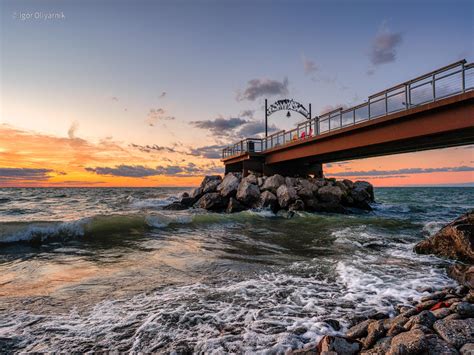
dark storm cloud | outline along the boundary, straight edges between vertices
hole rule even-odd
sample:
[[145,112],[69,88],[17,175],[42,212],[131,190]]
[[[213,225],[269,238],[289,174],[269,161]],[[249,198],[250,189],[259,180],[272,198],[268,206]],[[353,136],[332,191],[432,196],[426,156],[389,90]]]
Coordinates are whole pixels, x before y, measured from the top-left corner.
[[275,80],[263,78],[264,79],[253,79],[249,81],[247,87],[243,92],[239,92],[237,96],[237,100],[240,101],[246,100],[253,101],[260,97],[267,96],[275,96],[279,95],[283,96],[289,94],[288,85],[289,83],[286,77],[282,82]]

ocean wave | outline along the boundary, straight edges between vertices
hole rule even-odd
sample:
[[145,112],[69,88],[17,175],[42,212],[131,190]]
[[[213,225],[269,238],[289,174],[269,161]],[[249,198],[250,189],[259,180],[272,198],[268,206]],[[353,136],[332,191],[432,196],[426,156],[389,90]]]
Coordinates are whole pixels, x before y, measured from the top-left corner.
[[23,222],[10,222],[0,223],[0,244],[20,242],[37,242],[41,243],[46,241],[72,239],[76,238],[106,236],[118,233],[130,232],[156,228],[163,228],[173,224],[191,223],[194,217],[190,215],[167,215],[155,213],[156,214],[100,215],[84,218],[74,221],[61,222],[49,221]]

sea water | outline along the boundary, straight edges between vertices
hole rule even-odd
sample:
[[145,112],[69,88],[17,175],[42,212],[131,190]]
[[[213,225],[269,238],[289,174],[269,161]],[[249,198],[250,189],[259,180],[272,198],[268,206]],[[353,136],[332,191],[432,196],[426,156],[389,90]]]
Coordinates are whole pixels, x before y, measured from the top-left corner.
[[373,212],[361,212],[348,215],[299,213],[289,219],[264,211],[249,211],[233,214],[210,213],[202,210],[166,211],[161,207],[174,201],[179,194],[190,189],[170,188],[129,189],[121,188],[36,188],[15,189],[0,189],[0,352],[80,352],[105,350],[131,352],[280,353],[318,341],[323,335],[339,333],[323,321],[330,319],[339,320],[343,333],[354,317],[376,311],[393,313],[395,304],[408,304],[420,298],[427,287],[439,288],[453,283],[444,272],[450,261],[411,252],[415,243],[436,232],[440,227],[473,207],[474,188],[376,188]]

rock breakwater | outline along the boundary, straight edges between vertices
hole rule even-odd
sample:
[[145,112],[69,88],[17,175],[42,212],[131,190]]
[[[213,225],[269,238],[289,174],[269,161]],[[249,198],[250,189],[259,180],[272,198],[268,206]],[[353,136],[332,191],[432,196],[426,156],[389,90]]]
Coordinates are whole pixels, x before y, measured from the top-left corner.
[[267,208],[276,213],[280,211],[302,211],[348,213],[351,209],[358,209],[368,211],[372,210],[370,203],[374,202],[374,194],[373,187],[370,183],[363,181],[356,181],[319,178],[303,178],[285,177],[277,174],[269,177],[251,174],[245,177],[238,173],[227,173],[224,178],[218,175],[205,177],[199,186],[190,194],[184,194],[179,201],[174,202],[163,209],[178,210],[194,207],[211,211],[232,213],[248,209],[262,209]]

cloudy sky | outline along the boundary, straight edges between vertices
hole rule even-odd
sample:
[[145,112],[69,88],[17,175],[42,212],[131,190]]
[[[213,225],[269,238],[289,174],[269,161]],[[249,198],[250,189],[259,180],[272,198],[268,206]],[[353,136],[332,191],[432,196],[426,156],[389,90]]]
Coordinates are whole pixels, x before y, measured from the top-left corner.
[[[472,1],[289,1],[178,0],[174,1],[93,1],[1,0],[0,63],[0,186],[119,186],[196,185],[202,175],[222,172],[219,151],[226,144],[243,137],[262,134],[263,99],[293,98],[305,104],[312,103],[314,115],[332,108],[362,103],[372,93],[463,58],[474,61],[474,10]],[[474,182],[474,148],[470,146],[329,164],[323,168],[331,176],[367,179],[380,186],[443,184],[468,184]],[[289,119],[283,114],[271,116],[271,130],[291,128],[300,119],[294,115]]]

